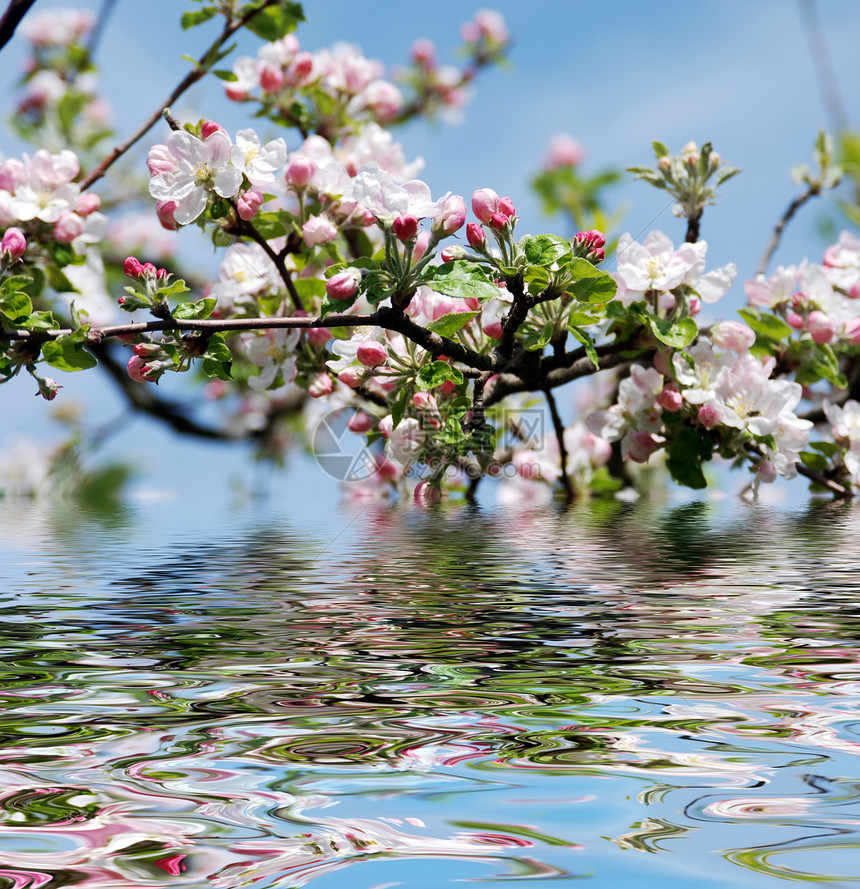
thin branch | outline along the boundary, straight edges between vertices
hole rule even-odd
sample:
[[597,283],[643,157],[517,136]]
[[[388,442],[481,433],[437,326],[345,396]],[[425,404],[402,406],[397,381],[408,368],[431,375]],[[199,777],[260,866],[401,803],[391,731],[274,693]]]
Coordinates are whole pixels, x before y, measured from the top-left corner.
[[765,274],[771,258],[780,243],[783,230],[799,209],[811,198],[820,193],[820,185],[810,184],[806,191],[792,201],[781,218],[776,225],[769,243],[760,260],[756,273],[761,275]]
[[567,465],[568,455],[564,439],[564,427],[558,411],[556,402],[554,397],[549,389],[545,389],[544,392],[550,412],[559,449],[560,457],[561,480],[565,490],[568,501],[575,499],[575,493],[571,482],[567,472]]
[[0,20],[0,50],[4,47],[12,37],[17,26],[37,0],[11,0],[10,4]]
[[262,5],[248,12],[237,20],[227,23],[219,36],[197,62],[194,68],[183,78],[170,95],[130,137],[103,159],[101,163],[81,180],[80,185],[81,190],[86,190],[105,174],[108,169],[153,127],[161,117],[164,110],[174,104],[178,98],[207,73],[213,63],[206,61],[215,56],[226,41],[260,11],[280,1],[278,0],[264,0]]
[[284,255],[275,252],[267,241],[260,233],[252,223],[241,219],[234,201],[229,201],[235,213],[240,233],[246,234],[258,244],[275,266],[290,295],[291,299],[296,310],[303,311],[305,307],[293,281],[292,276],[284,261]]

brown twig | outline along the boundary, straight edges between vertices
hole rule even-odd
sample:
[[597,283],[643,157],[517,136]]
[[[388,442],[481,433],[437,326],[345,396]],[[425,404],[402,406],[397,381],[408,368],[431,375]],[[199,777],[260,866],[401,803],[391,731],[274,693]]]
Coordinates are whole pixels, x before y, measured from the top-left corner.
[[12,37],[18,25],[23,18],[36,1],[34,0],[11,0],[10,4],[0,20],[0,50],[4,47]]
[[164,110],[174,104],[178,98],[207,73],[213,63],[206,60],[216,56],[220,48],[255,15],[262,10],[280,1],[278,0],[265,0],[262,4],[234,21],[228,21],[221,33],[205,53],[200,57],[195,66],[180,82],[166,99],[125,142],[113,149],[96,168],[89,172],[80,182],[80,190],[86,190],[105,174],[108,169],[153,127],[158,122]]
[[567,499],[570,501],[575,498],[575,493],[570,479],[567,472],[567,463],[568,455],[564,439],[564,427],[558,411],[556,401],[550,390],[546,387],[544,394],[546,398],[559,448],[560,458],[561,480],[564,487]]
[[791,202],[783,215],[777,223],[769,243],[760,260],[756,273],[761,275],[765,274],[768,265],[773,254],[780,244],[782,233],[788,223],[800,208],[811,198],[820,193],[820,186],[816,184],[810,184],[806,191],[797,197]]

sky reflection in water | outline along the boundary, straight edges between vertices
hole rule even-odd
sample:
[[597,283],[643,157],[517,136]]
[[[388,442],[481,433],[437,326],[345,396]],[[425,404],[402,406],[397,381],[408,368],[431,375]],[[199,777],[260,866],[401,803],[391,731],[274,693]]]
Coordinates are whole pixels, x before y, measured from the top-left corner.
[[860,769],[858,765],[858,508],[822,503],[794,513],[747,505],[663,507],[610,503],[526,512],[354,505],[340,510],[321,528],[232,513],[209,525],[221,533],[154,536],[146,509],[103,515],[0,502],[0,596],[4,617],[0,674],[0,887],[80,886],[287,887],[434,887],[464,880],[503,885],[513,880],[582,879],[601,886],[764,886],[806,880],[853,886],[860,873]]

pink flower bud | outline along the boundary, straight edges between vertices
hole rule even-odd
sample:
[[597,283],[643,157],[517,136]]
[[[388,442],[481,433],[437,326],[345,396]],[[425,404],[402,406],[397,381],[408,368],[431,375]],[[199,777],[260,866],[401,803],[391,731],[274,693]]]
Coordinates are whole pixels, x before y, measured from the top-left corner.
[[494,339],[501,339],[503,335],[502,325],[500,321],[491,321],[483,326],[483,332],[488,336]]
[[54,236],[57,241],[61,243],[70,243],[84,232],[84,220],[74,212],[64,212],[55,223],[54,232]]
[[805,326],[805,320],[803,316],[791,309],[787,309],[785,315],[786,321],[794,330],[802,330]]
[[137,382],[144,383],[148,381],[147,375],[149,368],[141,357],[137,355],[133,355],[129,360],[127,366],[127,372],[130,378]]
[[390,414],[383,417],[378,423],[378,429],[384,439],[389,439],[393,430],[393,419]]
[[361,434],[368,432],[376,426],[376,421],[374,417],[362,411],[356,411],[347,423],[347,427],[350,431]]
[[476,217],[483,223],[489,224],[494,214],[499,211],[500,198],[494,190],[487,188],[477,190],[473,193],[471,201],[472,209]]
[[400,216],[395,219],[392,225],[392,229],[395,236],[400,240],[404,242],[412,240],[417,236],[419,223],[417,217],[406,215],[408,216]]
[[292,188],[297,191],[302,190],[308,186],[315,171],[315,164],[311,159],[303,155],[294,155],[290,160],[287,167],[285,175],[287,186]]
[[671,412],[675,412],[681,409],[683,403],[683,399],[677,383],[671,382],[666,384],[657,399],[657,403],[665,410]]
[[41,395],[45,400],[51,401],[55,398],[62,387],[52,378],[48,377],[42,378],[37,376],[38,387],[39,391],[37,395]]
[[429,481],[421,481],[416,486],[413,493],[413,499],[416,504],[422,504],[437,503],[441,501],[441,491],[439,487],[430,483]]
[[551,139],[547,152],[543,160],[544,170],[551,171],[563,166],[575,166],[583,162],[585,158],[585,151],[581,144],[567,135],[559,134]]
[[457,194],[446,199],[434,220],[433,231],[438,234],[445,237],[452,235],[464,225],[467,212],[463,198]]
[[807,328],[811,335],[813,340],[818,344],[824,344],[828,343],[833,339],[835,332],[835,324],[831,318],[821,311],[815,310],[810,313],[807,319]]
[[716,427],[720,422],[720,416],[718,408],[711,404],[706,403],[701,405],[697,413],[697,419],[704,427],[710,429]]
[[123,266],[125,275],[132,278],[142,277],[144,271],[143,266],[137,258],[129,256],[125,260]]
[[142,272],[144,276],[153,278],[154,280],[158,275],[158,271],[153,263],[148,262],[143,264],[142,268]]
[[757,474],[761,481],[765,483],[773,483],[776,479],[778,474],[776,468],[770,460],[762,460],[757,467]]
[[205,121],[201,128],[201,135],[204,140],[208,138],[216,132],[222,129],[218,124],[212,121]]
[[413,259],[418,260],[425,254],[430,242],[430,232],[423,230],[419,232],[417,237],[413,246]]
[[420,410],[435,411],[438,405],[435,397],[432,393],[425,391],[419,391],[414,394],[412,399],[414,406]]
[[691,316],[696,316],[701,310],[701,306],[702,304],[700,298],[695,296],[690,296],[688,304],[689,308],[689,312]]
[[849,297],[852,299],[860,299],[860,282],[856,282],[858,283],[853,284],[848,293]]
[[75,209],[76,213],[81,217],[85,217],[98,210],[101,205],[101,200],[99,196],[93,193],[85,192],[79,196]]
[[333,389],[333,383],[329,373],[320,373],[312,379],[308,387],[308,392],[312,398],[319,398],[330,394]]
[[360,363],[366,367],[376,367],[384,364],[387,360],[387,352],[383,344],[375,340],[365,340],[359,344],[356,357]]
[[298,53],[290,65],[287,74],[289,82],[293,85],[302,85],[302,82],[312,73],[314,61],[310,52],[303,51]]
[[850,320],[845,324],[844,333],[845,338],[853,345],[857,345],[860,344],[860,318],[855,318]]
[[262,193],[253,189],[249,189],[238,198],[237,203],[237,212],[241,219],[248,221],[254,218],[259,211],[264,201]]
[[498,212],[492,216],[489,222],[490,227],[497,231],[502,231],[509,223],[509,218],[504,213]]
[[19,260],[23,255],[26,249],[27,245],[26,239],[23,232],[18,227],[11,227],[6,230],[0,243],[0,254],[12,262]]
[[332,276],[326,283],[326,292],[329,298],[333,299],[344,300],[352,299],[358,292],[361,278],[361,274],[359,270],[352,268],[348,268]]
[[147,155],[147,164],[150,176],[154,176],[164,173],[174,173],[178,168],[172,155],[166,145],[159,144],[151,147]]
[[470,246],[476,249],[483,248],[486,242],[486,236],[482,227],[475,223],[469,223],[467,226],[467,240]]
[[332,334],[327,328],[309,328],[307,331],[307,338],[310,343],[314,345],[321,346],[323,345],[332,339]]
[[515,216],[516,212],[511,197],[504,197],[500,199],[498,212],[502,214],[509,219]]
[[424,68],[429,68],[434,66],[436,58],[436,47],[431,41],[425,38],[419,38],[412,46],[410,54],[413,62]]
[[635,462],[645,463],[656,448],[657,443],[651,434],[644,430],[636,430],[630,437],[630,444],[628,452],[626,456]]
[[322,216],[317,215],[309,218],[302,227],[303,237],[305,244],[309,247],[328,242],[336,238],[338,233],[336,226],[329,220]]
[[165,229],[169,231],[175,231],[179,227],[174,217],[174,213],[178,205],[175,201],[161,201],[156,204],[156,214],[160,224]]
[[599,263],[605,260],[605,252],[603,248],[596,248],[591,251],[590,256],[591,261],[595,263]]
[[364,375],[357,367],[348,367],[338,372],[338,380],[345,385],[353,389],[360,387],[364,381]]
[[443,248],[440,254],[443,262],[449,262],[464,258],[466,254],[464,248],[458,245],[453,245],[448,247]]
[[260,84],[262,89],[268,93],[274,93],[281,89],[286,81],[286,77],[283,71],[279,68],[269,64],[263,64],[260,71]]
[[739,353],[746,351],[754,345],[756,337],[755,333],[749,326],[738,321],[729,320],[716,323],[711,329],[711,339],[718,348],[725,350],[731,350]]

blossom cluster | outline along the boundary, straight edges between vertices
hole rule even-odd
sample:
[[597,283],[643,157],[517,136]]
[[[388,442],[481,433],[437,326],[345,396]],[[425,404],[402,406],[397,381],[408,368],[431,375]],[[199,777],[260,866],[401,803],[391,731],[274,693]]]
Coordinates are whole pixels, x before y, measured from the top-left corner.
[[[27,371],[46,400],[56,397],[61,384],[39,373],[42,363],[69,373],[107,362],[125,371],[131,391],[144,386],[177,427],[195,426],[157,393],[177,373],[191,373],[225,422],[211,437],[254,437],[268,456],[280,456],[300,426],[310,431],[335,414],[365,443],[350,492],[364,497],[399,492],[430,503],[446,488],[471,493],[482,476],[503,478],[507,497],[561,489],[569,496],[613,491],[628,483],[637,465],[662,466],[677,484],[704,488],[706,464],[718,457],[750,466],[757,484],[802,474],[837,494],[860,485],[860,405],[848,398],[860,358],[860,238],[845,231],[817,265],[805,261],[747,281],[748,304],[737,321],[704,318],[735,285],[736,265],[707,268],[708,243],[698,235],[702,211],[735,172],[707,145],[688,144],[677,155],[655,142],[656,166],[633,168],[638,177],[675,195],[688,226],[683,244],[656,230],[639,242],[629,234],[613,235],[600,196],[613,175],[585,176],[585,149],[570,136],[554,136],[535,184],[550,208],[567,208],[575,235],[522,234],[514,198],[476,181],[470,196],[433,192],[390,129],[414,115],[460,108],[479,68],[500,59],[510,39],[502,17],[484,9],[462,28],[468,60],[463,68],[440,65],[429,41],[414,43],[410,68],[387,80],[384,67],[347,43],[310,53],[285,23],[278,36],[224,72],[227,94],[288,133],[268,140],[250,126],[231,131],[212,119],[183,124],[167,113],[170,133],[147,150],[151,215],[117,214],[110,231],[97,194],[81,187],[84,156],[68,147],[0,161],[0,382]],[[180,228],[194,224],[207,231],[220,255],[213,277],[185,276],[171,246]],[[33,45],[72,50],[89,25],[70,22],[68,42],[34,19]],[[591,396],[569,420],[571,404],[556,402],[557,389],[589,376]],[[56,112],[43,105],[45,127]]]

